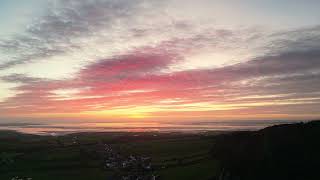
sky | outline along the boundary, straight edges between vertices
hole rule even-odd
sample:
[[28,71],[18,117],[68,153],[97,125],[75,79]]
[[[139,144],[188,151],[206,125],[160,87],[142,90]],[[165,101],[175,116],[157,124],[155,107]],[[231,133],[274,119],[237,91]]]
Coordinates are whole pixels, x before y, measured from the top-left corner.
[[97,121],[104,122],[131,121],[146,122],[154,120],[161,121],[174,121],[286,120],[290,119],[303,120],[316,119],[320,117],[320,14],[320,0],[256,0],[252,1],[244,0],[119,0],[0,0],[0,122],[86,122]]

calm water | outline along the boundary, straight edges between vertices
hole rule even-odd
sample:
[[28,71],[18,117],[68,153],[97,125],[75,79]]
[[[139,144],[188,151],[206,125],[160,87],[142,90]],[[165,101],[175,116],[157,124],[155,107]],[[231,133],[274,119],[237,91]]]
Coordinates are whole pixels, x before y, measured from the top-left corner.
[[289,123],[293,123],[298,121],[231,121],[225,122],[219,121],[213,122],[209,122],[177,122],[173,123],[163,122],[146,122],[142,123],[134,122],[121,122],[116,123],[112,122],[104,123],[77,123],[69,124],[65,123],[55,124],[39,124],[17,123],[12,123],[0,124],[0,130],[14,130],[20,132],[33,134],[48,135],[59,135],[77,132],[148,132],[152,131],[157,132],[192,132],[215,131],[224,131],[247,130],[254,130],[261,129],[265,127],[278,124]]

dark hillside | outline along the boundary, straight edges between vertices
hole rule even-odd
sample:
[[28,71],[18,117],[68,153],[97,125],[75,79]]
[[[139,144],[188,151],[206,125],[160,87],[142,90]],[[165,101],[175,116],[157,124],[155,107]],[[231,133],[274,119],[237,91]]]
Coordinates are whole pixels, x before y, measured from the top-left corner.
[[306,179],[310,180],[315,179],[320,179],[319,169],[320,157],[320,121],[312,121],[314,122],[281,125],[273,126],[254,132],[240,132],[222,135],[218,136],[215,141],[214,147],[212,151],[214,158],[218,160],[220,165],[219,172],[220,172],[216,179],[227,180],[253,180],[270,179],[275,180],[279,179],[284,180]]

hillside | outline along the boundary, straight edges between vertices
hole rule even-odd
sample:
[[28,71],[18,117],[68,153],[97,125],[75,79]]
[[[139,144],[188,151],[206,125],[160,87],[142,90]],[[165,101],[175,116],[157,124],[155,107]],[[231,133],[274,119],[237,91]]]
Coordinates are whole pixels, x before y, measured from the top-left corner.
[[287,180],[304,179],[308,180],[319,179],[320,175],[318,171],[320,159],[320,121],[313,121],[313,122],[273,126],[254,132],[239,132],[217,136],[212,150],[212,154],[219,163],[219,172],[215,179],[224,180],[260,180],[266,179],[278,180],[276,179]]

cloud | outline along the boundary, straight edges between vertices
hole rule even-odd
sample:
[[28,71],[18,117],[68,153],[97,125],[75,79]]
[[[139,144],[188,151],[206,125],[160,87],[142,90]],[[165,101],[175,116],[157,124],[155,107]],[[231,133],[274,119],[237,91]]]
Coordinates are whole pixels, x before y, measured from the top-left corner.
[[155,50],[151,49],[148,51],[156,51],[154,52],[146,52],[148,53],[140,52],[134,52],[130,54],[117,57],[111,59],[101,60],[84,68],[80,73],[80,79],[84,79],[87,81],[89,80],[99,82],[108,82],[116,80],[126,79],[130,79],[130,77],[136,77],[145,76],[159,72],[161,70],[166,68],[169,64],[174,63],[178,59],[172,54],[162,53],[160,52],[164,50]]
[[[288,107],[311,103],[317,105],[320,101],[316,92],[319,88],[319,73],[320,65],[318,61],[320,54],[316,51],[293,52],[270,56],[260,57],[243,63],[212,69],[189,70],[162,74],[161,70],[167,68],[171,63],[175,63],[180,56],[152,48],[148,51],[142,52],[136,51],[129,54],[98,61],[82,69],[75,79],[51,81],[31,79],[20,75],[7,77],[3,79],[20,82],[29,82],[17,89],[23,92],[7,102],[1,107],[16,106],[22,111],[26,111],[25,105],[31,105],[33,112],[78,112],[84,111],[129,108],[133,106],[156,106],[158,111],[167,111],[171,107],[175,107],[176,111],[217,111],[237,109],[255,109],[261,107],[286,105]],[[75,88],[82,89],[76,92],[75,98],[63,99],[55,98],[53,91],[59,89],[69,89]],[[268,112],[267,107],[263,110]]]
[[[24,72],[22,66],[26,64],[31,64],[37,62],[42,62],[41,66],[45,66],[50,61],[63,62],[72,68],[74,63],[86,65],[97,59],[103,59],[110,58],[115,55],[125,54],[132,50],[146,46],[158,46],[164,43],[173,43],[178,44],[170,47],[177,50],[190,51],[200,50],[204,48],[211,49],[218,51],[222,49],[241,49],[242,43],[246,42],[249,37],[242,37],[238,33],[244,32],[237,32],[224,28],[215,27],[215,24],[205,24],[200,20],[195,20],[188,17],[177,16],[173,10],[169,8],[170,4],[166,1],[120,0],[121,1],[108,0],[78,1],[72,0],[65,1],[53,1],[42,16],[34,20],[25,31],[10,37],[0,39],[0,49],[5,56],[2,57],[2,63],[0,63],[0,69],[10,74],[17,69],[22,69],[23,73],[30,75],[32,71],[38,70],[28,68],[29,72]],[[246,35],[252,36],[253,32],[251,31]],[[62,63],[57,63],[58,67]]]
[[[62,55],[82,48],[81,39],[88,37],[93,37],[97,36],[103,39],[107,41],[113,35],[108,33],[116,28],[121,27],[125,23],[130,24],[130,20],[132,17],[139,16],[139,12],[150,11],[150,10],[143,7],[143,4],[149,4],[161,5],[155,1],[146,2],[139,0],[123,0],[117,1],[113,0],[101,1],[103,0],[83,1],[68,0],[66,1],[53,1],[48,8],[45,14],[28,27],[25,32],[14,36],[10,38],[0,40],[0,49],[9,56],[5,59],[4,63],[0,64],[0,69],[5,69],[19,64],[59,55]],[[116,25],[120,23],[120,26]]]
[[[79,1],[67,0],[54,3],[47,13],[28,28],[25,34],[16,36],[6,40],[0,40],[0,49],[9,54],[0,67],[3,71],[10,69],[17,70],[17,66],[23,67],[37,61],[43,63],[42,68],[54,71],[70,65],[61,63],[55,67],[48,66],[48,61],[71,62],[78,68],[69,78],[42,78],[14,71],[1,74],[1,81],[19,84],[19,86],[10,88],[15,94],[0,103],[0,111],[7,114],[40,113],[78,113],[94,111],[115,111],[121,114],[126,111],[153,113],[163,117],[165,112],[189,115],[186,111],[212,116],[216,113],[229,112],[244,114],[259,114],[286,113],[305,105],[313,112],[320,104],[318,96],[320,69],[320,26],[286,31],[272,31],[256,28],[229,29],[216,27],[212,24],[200,25],[189,19],[175,18],[172,12],[164,12],[161,7],[168,6],[167,2],[130,0],[88,1]],[[199,58],[201,54],[214,54],[207,58]],[[273,112],[270,107],[280,107]],[[228,60],[218,60],[224,57]],[[309,110],[303,107],[305,113]]]

